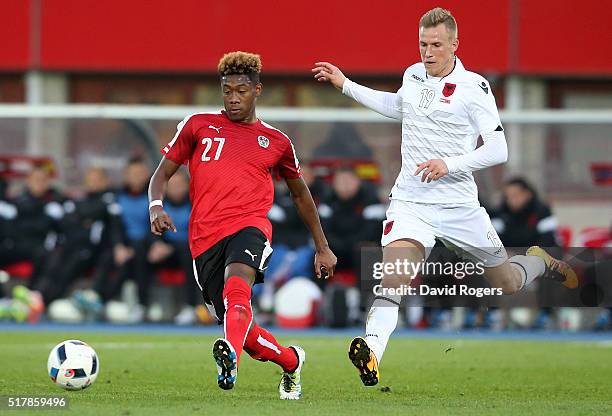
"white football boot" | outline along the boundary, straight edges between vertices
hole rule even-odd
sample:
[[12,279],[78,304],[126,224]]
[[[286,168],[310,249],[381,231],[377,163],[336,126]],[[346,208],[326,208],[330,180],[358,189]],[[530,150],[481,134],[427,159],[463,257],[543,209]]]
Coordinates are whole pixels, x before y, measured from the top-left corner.
[[290,346],[296,353],[298,357],[298,368],[293,372],[283,372],[279,386],[280,400],[298,400],[301,396],[301,370],[305,360],[306,353],[300,346]]

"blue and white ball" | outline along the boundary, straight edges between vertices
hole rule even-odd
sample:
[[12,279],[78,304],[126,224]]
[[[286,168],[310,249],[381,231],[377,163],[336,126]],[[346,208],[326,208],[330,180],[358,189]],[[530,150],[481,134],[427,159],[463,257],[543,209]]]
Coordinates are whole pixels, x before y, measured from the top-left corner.
[[82,390],[92,385],[95,381],[99,373],[100,367],[99,359],[94,349],[83,341],[75,340],[68,340],[62,342],[54,347],[51,352],[48,359],[48,373],[52,381],[57,385],[67,390]]

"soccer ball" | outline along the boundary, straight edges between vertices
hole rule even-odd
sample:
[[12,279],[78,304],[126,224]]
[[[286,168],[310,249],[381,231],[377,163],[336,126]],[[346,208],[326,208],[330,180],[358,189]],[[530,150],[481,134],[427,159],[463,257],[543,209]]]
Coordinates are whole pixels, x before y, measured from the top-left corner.
[[98,375],[100,367],[99,359],[94,349],[83,341],[75,340],[68,340],[60,343],[51,350],[48,360],[48,373],[52,381],[57,385],[67,390],[82,390],[92,385],[95,381]]

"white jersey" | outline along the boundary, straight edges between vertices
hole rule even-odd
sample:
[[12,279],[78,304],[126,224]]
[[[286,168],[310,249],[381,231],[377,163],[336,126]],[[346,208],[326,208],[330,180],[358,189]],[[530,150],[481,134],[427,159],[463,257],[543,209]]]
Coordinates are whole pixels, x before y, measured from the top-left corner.
[[[454,157],[468,154],[476,149],[478,136],[502,130],[501,124],[495,101],[489,83],[480,75],[465,70],[460,60],[456,58],[455,68],[448,76],[440,78],[428,76],[423,63],[414,64],[405,71],[402,86],[396,94],[386,93],[375,96],[362,93],[364,88],[347,80],[343,89],[344,93],[383,114],[402,120],[402,167],[391,193],[391,199],[432,204],[458,204],[473,203],[478,201],[477,189],[471,171],[457,171],[450,163]],[[431,159],[444,159],[449,167],[449,174],[438,180],[429,183],[421,181],[421,175],[414,176],[417,165]],[[383,109],[367,99],[376,99],[380,101],[381,96],[387,108]]]

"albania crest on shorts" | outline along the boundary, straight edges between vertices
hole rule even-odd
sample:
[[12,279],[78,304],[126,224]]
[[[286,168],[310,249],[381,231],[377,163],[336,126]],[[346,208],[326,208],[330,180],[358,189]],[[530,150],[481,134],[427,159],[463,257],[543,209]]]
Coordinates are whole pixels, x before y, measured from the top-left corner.
[[258,141],[259,145],[263,148],[268,148],[269,144],[269,139],[266,137],[261,135],[259,136],[258,137]]

